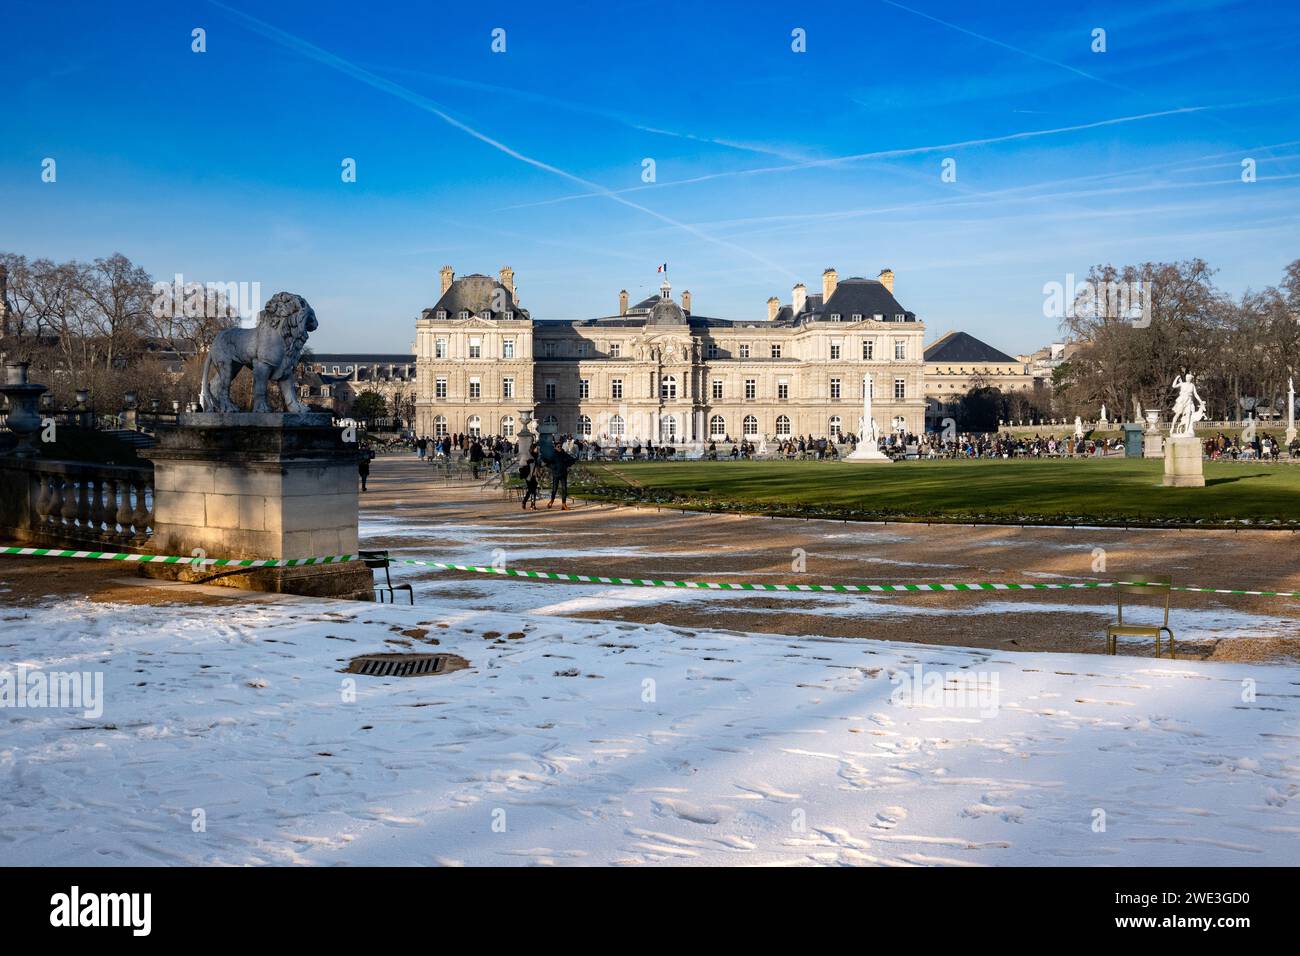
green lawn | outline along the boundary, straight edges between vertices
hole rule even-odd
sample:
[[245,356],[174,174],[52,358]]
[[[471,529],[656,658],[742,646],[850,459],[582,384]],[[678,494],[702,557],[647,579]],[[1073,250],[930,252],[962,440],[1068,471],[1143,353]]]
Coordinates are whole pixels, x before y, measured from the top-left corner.
[[583,465],[580,486],[583,495],[608,500],[639,501],[702,509],[865,519],[1112,524],[1277,524],[1300,527],[1300,466],[1253,463],[1205,463],[1206,488],[1176,489],[1162,487],[1163,461],[1113,459],[1065,461],[968,461],[902,462],[885,465],[856,465],[837,462],[696,462]]

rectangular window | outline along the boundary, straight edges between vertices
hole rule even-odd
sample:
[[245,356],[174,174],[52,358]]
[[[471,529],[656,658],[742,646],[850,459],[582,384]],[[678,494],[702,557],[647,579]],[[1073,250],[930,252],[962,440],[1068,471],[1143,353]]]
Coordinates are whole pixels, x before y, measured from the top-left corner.
[[841,398],[841,380],[838,378],[832,378],[830,381],[830,398],[833,400],[837,400]]
[[623,398],[623,383],[622,379],[613,379],[611,382],[611,399],[620,400]]
[[782,352],[782,346],[775,343],[771,345],[771,358],[780,360]]
[[619,358],[621,349],[620,343],[613,342],[609,346],[609,358]]
[[477,400],[481,398],[481,380],[475,377],[469,379],[469,398],[472,400]]
[[515,386],[515,380],[510,377],[502,378],[502,397],[506,399],[514,398],[515,394],[514,388]]
[[474,359],[481,358],[481,338],[477,337],[471,337],[469,343],[469,358]]
[[544,357],[549,358],[555,357],[556,353],[556,343],[552,341],[546,341],[543,345],[544,353]]
[[789,399],[789,383],[785,380],[780,380],[778,383],[778,400],[785,401]]
[[830,360],[839,360],[841,356],[841,345],[837,343],[833,343],[830,347]]
[[741,359],[748,359],[750,356],[750,348],[749,344],[741,344],[739,347],[739,355]]
[[547,380],[544,385],[544,389],[545,399],[548,401],[554,401],[556,398],[557,387],[556,382],[552,380]]
[[577,343],[577,354],[579,358],[587,357],[589,344],[586,340],[582,340]]
[[579,393],[578,397],[581,399],[585,399],[589,398],[589,391],[590,381],[587,379],[579,379]]
[[715,401],[721,401],[723,398],[723,381],[720,379],[716,379],[711,382],[712,388],[712,399]]
[[895,360],[905,360],[906,356],[906,344],[904,340],[895,340],[894,345],[894,356]]
[[448,395],[448,380],[445,378],[437,378],[435,384],[435,397],[441,399],[446,399]]
[[862,358],[865,360],[872,360],[874,357],[874,341],[870,339],[862,341]]
[[719,356],[719,349],[717,343],[710,342],[707,347],[707,358],[712,359],[717,359]]
[[745,398],[748,402],[756,399],[756,379],[746,379],[744,387],[745,391]]
[[895,400],[903,400],[906,396],[906,380],[902,378],[896,378],[894,381],[894,396]]
[[513,359],[515,356],[515,339],[504,339],[502,343],[502,359]]
[[448,340],[445,338],[437,338],[435,346],[435,358],[439,359],[443,359],[447,358],[447,352]]

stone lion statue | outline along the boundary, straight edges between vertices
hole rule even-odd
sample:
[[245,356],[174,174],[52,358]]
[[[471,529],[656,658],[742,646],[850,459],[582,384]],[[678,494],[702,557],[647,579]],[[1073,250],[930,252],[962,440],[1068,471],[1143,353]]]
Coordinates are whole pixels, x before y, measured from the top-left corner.
[[[251,368],[253,376],[252,413],[267,413],[271,411],[267,395],[268,382],[278,383],[287,411],[295,413],[307,412],[309,408],[295,397],[293,373],[310,333],[318,328],[315,312],[302,296],[280,291],[272,296],[259,313],[255,329],[233,328],[222,330],[214,339],[203,364],[199,405],[207,412],[239,412],[230,395],[231,382],[242,367]],[[216,368],[216,385],[214,389],[210,374],[211,367]]]

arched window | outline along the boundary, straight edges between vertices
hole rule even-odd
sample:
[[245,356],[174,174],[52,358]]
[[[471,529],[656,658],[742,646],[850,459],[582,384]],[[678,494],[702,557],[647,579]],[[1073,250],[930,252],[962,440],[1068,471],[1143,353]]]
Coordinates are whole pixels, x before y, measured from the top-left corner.
[[616,438],[621,438],[625,432],[625,424],[623,416],[615,415],[610,418],[609,429],[610,436]]
[[480,437],[481,433],[481,420],[479,416],[475,415],[470,417],[467,424],[467,430],[470,436],[475,437]]
[[448,424],[445,416],[439,415],[434,418],[434,434],[435,438],[445,438],[448,434]]
[[543,421],[543,426],[548,427],[553,430],[558,430],[558,418],[554,415],[547,415]]
[[751,437],[756,437],[758,434],[758,421],[755,416],[749,415],[744,418],[743,425],[743,434],[746,438]]
[[661,380],[661,400],[667,400],[675,399],[677,395],[677,384],[675,376],[664,376]]
[[776,434],[779,436],[791,436],[791,423],[789,417],[784,415],[779,415],[776,421]]
[[726,425],[725,418],[719,415],[711,416],[709,429],[711,438],[723,438],[726,434]]
[[829,434],[833,437],[839,437],[842,433],[842,419],[838,416],[831,416],[829,423]]
[[501,434],[506,437],[514,437],[515,422],[514,418],[510,416],[506,416],[501,419]]
[[661,418],[660,425],[660,440],[666,442],[671,442],[676,438],[677,430],[677,421],[675,416],[671,415],[666,415]]
[[584,436],[590,436],[592,433],[592,422],[590,417],[585,415],[580,415],[578,419],[578,433]]

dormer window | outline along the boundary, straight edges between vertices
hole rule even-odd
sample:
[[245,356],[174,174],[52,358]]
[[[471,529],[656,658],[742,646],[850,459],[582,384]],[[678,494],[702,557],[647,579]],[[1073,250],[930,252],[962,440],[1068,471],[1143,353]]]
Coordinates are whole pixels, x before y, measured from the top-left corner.
[[514,316],[514,311],[506,311],[503,316],[505,320],[513,320]]
[[437,310],[437,319],[441,320],[445,320],[447,317],[447,310]]
[[480,317],[485,320],[490,320],[491,316],[490,310],[484,310],[480,313]]
[[830,320],[834,322],[841,322],[841,313],[832,313],[830,316]]
[[461,320],[467,320],[469,316],[468,310],[461,310],[458,314],[458,318]]
[[896,321],[901,322],[905,320],[905,314],[896,314],[895,319]]
[[856,322],[861,321],[863,317],[861,313],[854,313],[852,316],[852,321]]
[[879,313],[873,314],[873,319],[876,321],[883,321],[884,315]]

